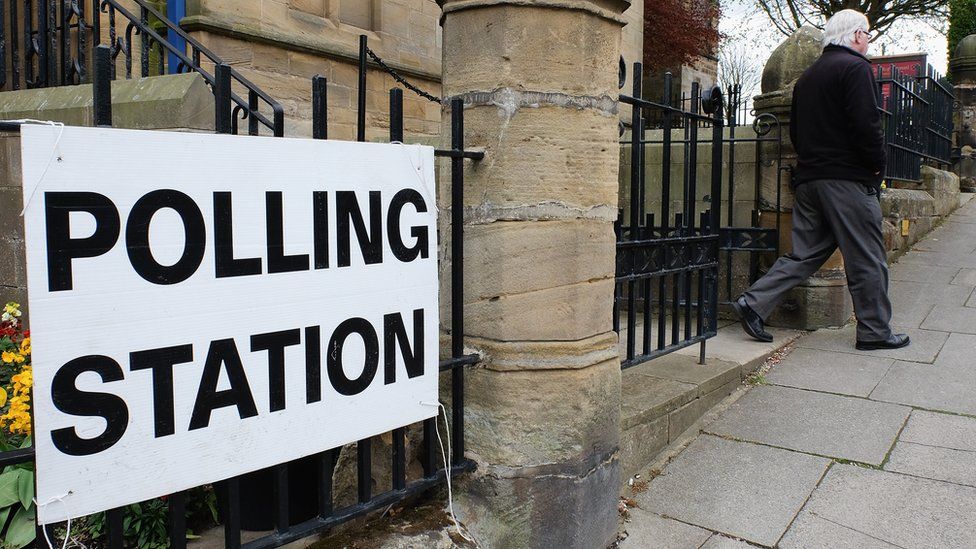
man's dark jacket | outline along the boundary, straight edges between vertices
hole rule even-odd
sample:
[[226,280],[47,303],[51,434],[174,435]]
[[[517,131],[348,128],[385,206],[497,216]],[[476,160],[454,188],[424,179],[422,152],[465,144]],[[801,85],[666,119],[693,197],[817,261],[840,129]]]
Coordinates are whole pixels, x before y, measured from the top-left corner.
[[794,182],[798,184],[817,179],[832,179],[849,180],[877,186],[883,177],[886,160],[881,118],[877,101],[878,89],[870,63],[864,56],[844,46],[828,45],[818,60],[804,72],[795,85],[792,107],[791,137],[798,155]]

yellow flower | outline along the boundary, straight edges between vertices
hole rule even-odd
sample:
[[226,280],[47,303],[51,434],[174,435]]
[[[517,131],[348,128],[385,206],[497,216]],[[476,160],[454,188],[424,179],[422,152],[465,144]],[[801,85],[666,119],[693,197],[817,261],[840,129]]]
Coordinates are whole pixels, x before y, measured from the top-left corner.
[[0,407],[4,406],[6,405],[8,396],[6,391],[4,388],[0,387]]
[[4,351],[0,357],[4,363],[8,363],[12,363],[11,364],[15,362],[15,354],[8,351]]
[[21,342],[20,349],[21,353],[27,355],[31,353],[31,338],[27,337]]
[[21,304],[14,302],[9,302],[4,306],[4,311],[12,316],[18,317],[22,315],[19,310]]

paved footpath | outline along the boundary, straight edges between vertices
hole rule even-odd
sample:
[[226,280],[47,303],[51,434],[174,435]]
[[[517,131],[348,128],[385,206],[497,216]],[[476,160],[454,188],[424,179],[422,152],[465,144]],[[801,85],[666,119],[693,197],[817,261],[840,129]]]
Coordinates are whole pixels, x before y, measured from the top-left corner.
[[895,329],[909,333],[914,343],[902,350],[865,352],[855,350],[853,325],[834,330],[822,330],[799,339],[794,350],[765,375],[765,383],[751,389],[710,423],[635,499],[640,507],[632,509],[623,548],[711,549],[759,546],[791,548],[976,548],[976,202],[971,200],[891,267],[891,292]]

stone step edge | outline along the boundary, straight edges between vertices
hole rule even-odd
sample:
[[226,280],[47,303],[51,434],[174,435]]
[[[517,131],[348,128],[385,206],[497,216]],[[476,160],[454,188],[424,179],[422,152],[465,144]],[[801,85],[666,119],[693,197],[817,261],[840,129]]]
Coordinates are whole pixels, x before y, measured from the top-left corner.
[[[649,418],[621,432],[621,473],[622,495],[630,497],[635,486],[639,487],[661,472],[664,467],[701,433],[702,429],[753,387],[745,382],[752,374],[760,370],[771,357],[791,346],[806,333],[799,333],[784,339],[774,348],[738,366],[740,376],[705,394],[692,398],[685,404],[653,418]],[[645,451],[643,455],[653,454],[650,459],[626,455],[627,450],[636,451],[632,443],[637,442],[628,438],[654,433],[658,422],[664,423],[665,442],[655,451]],[[673,431],[671,426],[673,417],[679,418]],[[689,393],[697,392],[699,385],[694,385],[694,389],[688,389]]]

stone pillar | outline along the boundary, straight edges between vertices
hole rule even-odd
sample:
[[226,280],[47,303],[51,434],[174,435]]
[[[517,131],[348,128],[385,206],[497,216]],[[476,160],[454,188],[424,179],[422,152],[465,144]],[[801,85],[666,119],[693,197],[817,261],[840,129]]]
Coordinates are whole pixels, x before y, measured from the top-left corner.
[[965,192],[976,192],[976,34],[965,37],[958,45],[950,61],[950,69],[954,83],[956,106],[954,117],[954,148],[960,152],[953,171],[960,176],[960,189]]
[[[783,166],[796,166],[797,155],[789,136],[791,120],[790,115],[794,84],[803,73],[822,53],[822,33],[811,26],[803,26],[775,49],[765,66],[762,79],[762,94],[754,99],[757,115],[771,114],[779,118],[783,140]],[[838,250],[825,264],[822,269],[792,291],[767,322],[771,325],[810,330],[846,324],[854,312],[847,286],[842,257]],[[763,227],[772,228],[776,226],[776,202],[777,192],[781,193],[780,208],[780,253],[787,253],[791,248],[792,209],[794,198],[790,185],[790,172],[784,172],[778,177],[776,163],[766,163],[761,166],[761,180],[760,197],[761,209],[760,222]],[[765,158],[776,158],[776,145],[769,143],[763,145]],[[765,262],[767,268],[776,259],[770,256]]]
[[[458,490],[457,503],[462,519],[485,547],[591,548],[608,546],[614,539],[617,523],[620,369],[616,335],[612,330],[615,242],[612,226],[617,208],[618,136],[617,94],[620,39],[628,0],[437,0],[443,9],[444,96],[465,99],[466,146],[485,149],[485,160],[465,167],[465,300],[466,346],[483,354],[483,363],[466,377],[466,440],[468,456],[478,462],[477,472]],[[442,202],[442,218],[447,218],[448,204]]]

